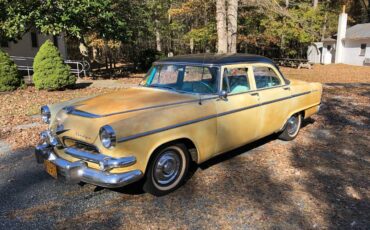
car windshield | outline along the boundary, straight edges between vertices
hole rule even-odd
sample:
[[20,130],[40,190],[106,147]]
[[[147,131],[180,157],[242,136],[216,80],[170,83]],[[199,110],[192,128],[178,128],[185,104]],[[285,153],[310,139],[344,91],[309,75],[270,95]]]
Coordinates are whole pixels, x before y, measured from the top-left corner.
[[144,80],[141,85],[148,87],[153,87],[177,91],[180,92],[186,92],[204,94],[212,94],[217,93],[218,89],[218,85],[217,76],[219,71],[218,67],[196,66],[186,65],[164,64],[160,64],[152,67],[148,72]]

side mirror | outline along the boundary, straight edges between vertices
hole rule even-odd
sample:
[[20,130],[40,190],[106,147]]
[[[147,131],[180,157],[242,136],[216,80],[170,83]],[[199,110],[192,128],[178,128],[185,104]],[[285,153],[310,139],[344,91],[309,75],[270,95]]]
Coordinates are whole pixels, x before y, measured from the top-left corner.
[[226,99],[228,95],[227,91],[223,90],[222,90],[219,95],[221,97],[219,98]]

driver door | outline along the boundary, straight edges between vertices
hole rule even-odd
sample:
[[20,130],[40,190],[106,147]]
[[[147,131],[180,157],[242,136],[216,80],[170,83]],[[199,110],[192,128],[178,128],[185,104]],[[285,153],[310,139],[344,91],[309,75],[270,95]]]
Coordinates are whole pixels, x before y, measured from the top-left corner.
[[221,89],[227,92],[227,98],[220,98],[216,100],[216,109],[218,114],[217,121],[217,136],[216,153],[222,153],[243,145],[255,140],[258,135],[257,131],[261,120],[259,114],[260,110],[259,106],[259,95],[255,91],[255,86],[253,76],[253,71],[251,66],[241,64],[243,65],[234,65],[224,66],[221,70]]

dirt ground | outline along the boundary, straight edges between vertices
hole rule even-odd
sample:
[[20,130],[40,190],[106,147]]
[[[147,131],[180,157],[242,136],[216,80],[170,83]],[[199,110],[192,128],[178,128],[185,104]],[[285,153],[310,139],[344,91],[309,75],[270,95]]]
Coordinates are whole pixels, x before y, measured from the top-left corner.
[[282,67],[281,69],[284,75],[290,78],[298,79],[311,82],[332,83],[370,83],[370,67],[353,66],[341,64],[333,64],[331,65],[314,65],[312,69],[298,69]]
[[10,148],[0,148],[0,186],[0,229],[15,229],[48,228],[67,229],[74,228],[93,229],[98,228],[143,229],[173,228],[194,229],[244,229],[248,228],[267,229],[370,229],[370,68],[340,65],[315,66],[313,70],[301,70],[282,68],[282,72],[289,78],[324,82],[324,96],[319,114],[304,122],[304,126],[295,140],[290,142],[281,141],[272,136],[222,155],[194,168],[192,175],[184,186],[167,196],[158,198],[141,192],[137,187],[131,186],[117,190],[103,189],[90,185],[83,186],[66,184],[50,178],[34,160],[32,147],[37,141],[38,131],[44,128],[39,122],[39,118],[31,115],[35,115],[40,104],[70,99],[77,96],[108,92],[115,89],[84,88],[59,92],[38,92],[31,88],[0,95],[0,115],[1,121],[0,144],[8,144]]

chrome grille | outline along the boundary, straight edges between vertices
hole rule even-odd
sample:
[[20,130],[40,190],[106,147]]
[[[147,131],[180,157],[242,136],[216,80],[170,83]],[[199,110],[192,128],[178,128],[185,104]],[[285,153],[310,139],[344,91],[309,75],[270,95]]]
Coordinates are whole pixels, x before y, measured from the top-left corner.
[[98,154],[99,152],[99,151],[96,146],[93,145],[88,143],[77,140],[70,138],[63,138],[63,143],[65,148],[70,147],[72,147],[80,150],[89,152]]

